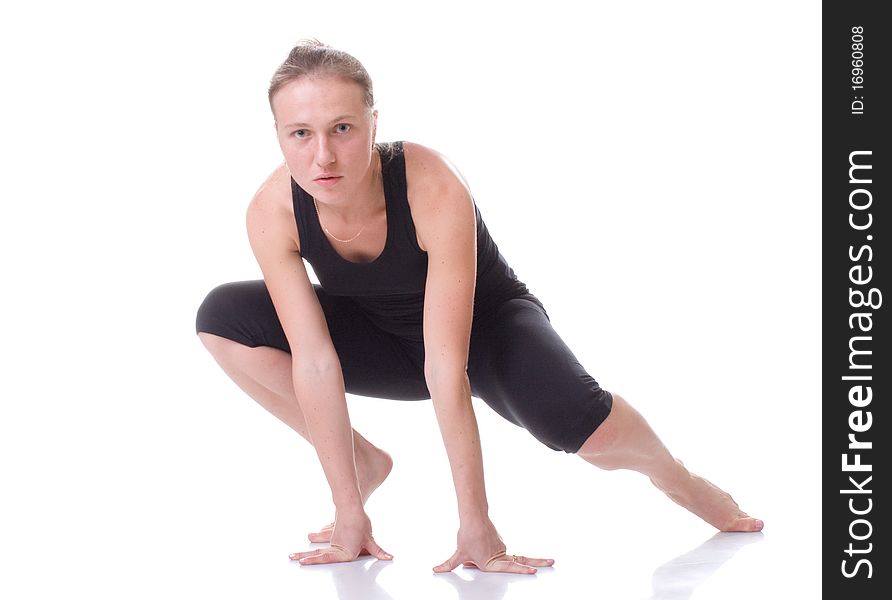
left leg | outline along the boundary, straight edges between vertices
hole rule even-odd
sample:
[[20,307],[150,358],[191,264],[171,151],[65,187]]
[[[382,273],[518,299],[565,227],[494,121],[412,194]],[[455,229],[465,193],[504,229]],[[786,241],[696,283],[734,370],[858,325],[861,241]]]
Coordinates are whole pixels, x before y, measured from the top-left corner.
[[639,413],[618,395],[607,392],[588,374],[553,328],[544,310],[526,299],[514,299],[503,304],[480,329],[472,333],[468,369],[473,394],[481,398],[506,419],[525,428],[541,442],[553,449],[578,454],[587,462],[608,470],[624,468],[641,472],[673,500],[722,531],[760,531],[763,522],[744,514],[730,496],[704,479],[690,473],[679,461],[675,460]]

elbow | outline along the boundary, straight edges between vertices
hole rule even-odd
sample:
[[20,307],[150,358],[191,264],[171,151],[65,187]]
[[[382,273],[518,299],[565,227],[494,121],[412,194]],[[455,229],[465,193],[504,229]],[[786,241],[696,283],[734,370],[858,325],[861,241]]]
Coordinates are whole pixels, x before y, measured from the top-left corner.
[[470,386],[467,374],[466,365],[457,363],[453,364],[427,361],[425,361],[424,370],[424,374],[427,386],[432,395],[452,395],[458,392],[466,392],[470,396]]
[[292,356],[292,372],[294,377],[307,378],[323,378],[340,371],[340,363],[336,353],[321,353],[310,356],[304,355]]
[[336,372],[338,366],[334,363],[328,362],[315,361],[307,363],[294,363],[293,375],[304,379],[308,378],[319,379],[327,378]]

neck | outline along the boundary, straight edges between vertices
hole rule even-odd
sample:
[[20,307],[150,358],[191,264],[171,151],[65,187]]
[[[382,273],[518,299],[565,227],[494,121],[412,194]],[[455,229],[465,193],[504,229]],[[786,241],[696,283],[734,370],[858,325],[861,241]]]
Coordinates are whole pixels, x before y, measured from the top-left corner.
[[316,200],[316,204],[321,212],[332,216],[345,226],[349,227],[353,225],[360,226],[368,222],[384,205],[383,182],[381,171],[381,162],[379,152],[373,151],[369,168],[362,181],[355,191],[339,202],[330,203]]

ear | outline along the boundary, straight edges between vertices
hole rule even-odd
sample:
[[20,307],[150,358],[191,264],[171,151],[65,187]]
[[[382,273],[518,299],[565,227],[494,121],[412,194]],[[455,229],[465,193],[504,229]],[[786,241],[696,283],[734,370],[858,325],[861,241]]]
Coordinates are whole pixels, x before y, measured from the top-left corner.
[[378,111],[374,110],[372,113],[372,146],[375,143],[377,126]]

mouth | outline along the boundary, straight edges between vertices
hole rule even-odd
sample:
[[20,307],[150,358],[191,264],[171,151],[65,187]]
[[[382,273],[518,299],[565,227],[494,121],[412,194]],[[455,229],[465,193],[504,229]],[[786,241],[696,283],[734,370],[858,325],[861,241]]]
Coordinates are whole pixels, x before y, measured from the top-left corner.
[[330,186],[336,184],[343,176],[331,175],[322,175],[315,178],[314,181],[316,183],[323,186]]

